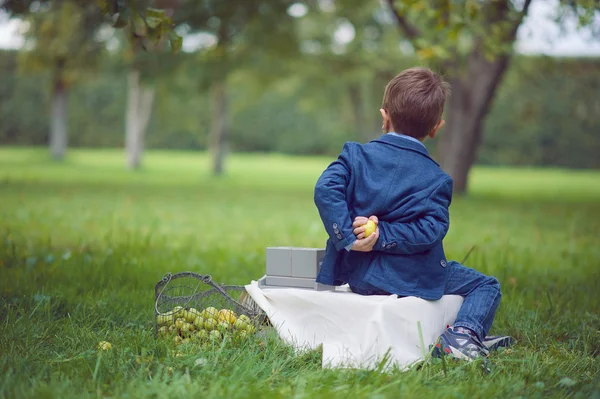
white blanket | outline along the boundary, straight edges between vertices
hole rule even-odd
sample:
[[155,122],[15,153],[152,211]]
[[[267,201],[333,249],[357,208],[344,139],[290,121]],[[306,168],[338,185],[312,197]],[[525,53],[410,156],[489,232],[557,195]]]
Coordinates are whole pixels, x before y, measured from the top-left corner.
[[[428,301],[414,297],[399,298],[395,295],[387,296],[363,296],[350,292],[347,288],[339,287],[334,291],[317,291],[308,289],[286,288],[260,288],[255,280],[245,287],[247,292],[264,311],[276,329],[281,339],[290,344],[297,350],[313,349],[322,344],[323,355],[322,362],[323,367],[339,367],[376,368],[387,353],[389,358],[385,368],[395,365],[402,369],[406,369],[415,362],[422,360],[430,345],[444,330],[446,326],[453,323],[463,300],[461,296],[447,295],[436,301]],[[419,325],[421,330],[424,349],[421,344]]]

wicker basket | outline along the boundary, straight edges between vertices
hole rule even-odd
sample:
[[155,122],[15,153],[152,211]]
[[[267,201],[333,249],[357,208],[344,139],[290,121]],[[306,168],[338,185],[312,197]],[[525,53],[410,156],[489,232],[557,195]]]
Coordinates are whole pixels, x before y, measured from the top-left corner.
[[[251,326],[253,332],[258,326],[266,321],[266,316],[247,293],[243,286],[227,285],[216,284],[209,275],[203,275],[192,272],[181,272],[174,274],[168,273],[155,285],[155,299],[156,333],[161,332],[161,327],[172,328],[168,331],[186,338],[180,333],[181,328],[174,329],[170,326],[175,324],[178,319],[182,323],[190,323],[192,332],[203,329],[202,325],[210,318],[220,323],[226,321],[230,323],[232,331],[235,322],[238,318]],[[216,326],[208,330],[217,330]],[[199,322],[194,326],[197,317]],[[213,311],[219,312],[214,314],[209,313]],[[167,331],[163,328],[162,333]]]

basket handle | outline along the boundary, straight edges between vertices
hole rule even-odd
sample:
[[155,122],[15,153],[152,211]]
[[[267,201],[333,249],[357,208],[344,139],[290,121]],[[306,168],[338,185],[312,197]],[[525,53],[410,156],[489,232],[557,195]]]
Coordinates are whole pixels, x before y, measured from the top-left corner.
[[[169,272],[165,274],[161,280],[156,284],[155,289],[155,311],[157,315],[162,313],[158,309],[158,304],[163,293],[169,283],[173,278],[173,274]],[[179,273],[184,274],[194,275],[200,277],[197,285],[192,296],[197,293],[201,283],[204,283],[215,286],[210,275],[200,275],[196,273],[191,272]]]

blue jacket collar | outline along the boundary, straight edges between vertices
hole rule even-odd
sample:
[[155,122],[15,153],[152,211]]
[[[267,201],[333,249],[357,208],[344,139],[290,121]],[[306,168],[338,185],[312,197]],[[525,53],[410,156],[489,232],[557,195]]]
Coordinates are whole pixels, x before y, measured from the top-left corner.
[[389,134],[383,134],[383,135],[372,141],[376,142],[380,142],[385,144],[394,146],[398,148],[410,150],[419,153],[433,161],[436,165],[440,166],[430,155],[425,147],[421,144],[408,139]]

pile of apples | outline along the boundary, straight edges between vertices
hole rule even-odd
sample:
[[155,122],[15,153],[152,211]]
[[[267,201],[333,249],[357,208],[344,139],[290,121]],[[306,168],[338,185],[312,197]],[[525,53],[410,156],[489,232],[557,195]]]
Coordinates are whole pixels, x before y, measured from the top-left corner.
[[214,307],[208,307],[201,311],[194,308],[184,308],[180,306],[176,306],[173,310],[157,316],[157,322],[159,326],[158,332],[160,336],[167,337],[173,337],[175,344],[180,344],[195,341],[205,342],[210,341],[220,340],[225,336],[229,334],[236,340],[246,339],[250,335],[256,332],[256,328],[249,317],[243,314],[238,317],[235,312],[229,309],[221,309],[219,310]]

